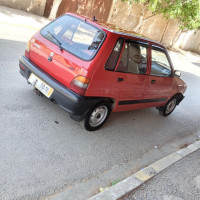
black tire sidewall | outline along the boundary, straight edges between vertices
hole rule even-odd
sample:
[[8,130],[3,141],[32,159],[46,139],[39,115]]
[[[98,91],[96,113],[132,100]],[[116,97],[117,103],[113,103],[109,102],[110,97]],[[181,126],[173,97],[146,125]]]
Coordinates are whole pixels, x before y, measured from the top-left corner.
[[172,99],[171,98],[169,102],[168,100],[168,102],[165,106],[162,111],[163,116],[167,117],[168,116],[173,112],[176,107],[176,104],[175,106],[171,112],[167,113],[166,114],[166,109],[169,103],[175,99],[177,104],[177,99],[178,98],[174,97]]
[[[102,127],[107,120],[111,112],[111,103],[107,101],[104,101],[96,105],[89,111],[84,120],[84,126],[86,130],[91,131],[95,131]],[[100,106],[106,106],[108,110],[108,112],[106,117],[103,122],[99,125],[95,127],[90,126],[89,122],[90,116],[95,109],[99,107]]]

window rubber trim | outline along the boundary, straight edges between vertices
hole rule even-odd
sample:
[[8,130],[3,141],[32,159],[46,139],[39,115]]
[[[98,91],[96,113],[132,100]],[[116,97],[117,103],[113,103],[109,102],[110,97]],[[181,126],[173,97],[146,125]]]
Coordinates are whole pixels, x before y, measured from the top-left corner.
[[147,42],[142,41],[133,39],[134,40],[128,39],[126,39],[125,42],[127,42],[137,44],[141,46],[149,48],[150,44]]
[[[109,57],[106,62],[104,68],[105,70],[110,71],[115,71],[115,69],[118,63],[121,53],[124,43],[125,39],[121,37],[119,38],[118,39],[116,43],[115,42],[114,48],[113,48],[111,53],[110,53]],[[107,63],[110,58],[112,53],[113,53],[114,49],[116,46],[116,45],[121,38],[123,40],[122,45],[120,48],[119,54],[118,54],[115,65],[113,69],[107,69],[106,66]]]
[[172,62],[169,56],[168,52],[165,48],[157,46],[158,45],[151,45],[151,68],[152,66],[152,50],[157,50],[155,51],[163,52],[165,54],[169,64],[170,65],[171,73],[169,76],[155,75],[151,74],[151,70],[150,73],[149,75],[152,76],[161,77],[165,77],[170,78],[168,77],[173,77],[174,70]]
[[[147,52],[147,60],[146,67],[147,65],[146,69],[145,74],[135,73],[130,72],[116,71],[115,69],[115,72],[130,74],[137,75],[147,75],[147,71],[148,67],[149,63],[148,65],[149,62],[148,59],[149,61],[148,57],[150,46],[150,44],[149,43],[137,40],[133,40],[122,38],[124,39],[124,43],[129,43],[127,42],[132,43],[139,44],[141,46],[146,48]],[[120,53],[120,54],[121,55],[123,52]],[[116,70],[116,65],[115,68]],[[122,52],[122,49],[121,50]]]

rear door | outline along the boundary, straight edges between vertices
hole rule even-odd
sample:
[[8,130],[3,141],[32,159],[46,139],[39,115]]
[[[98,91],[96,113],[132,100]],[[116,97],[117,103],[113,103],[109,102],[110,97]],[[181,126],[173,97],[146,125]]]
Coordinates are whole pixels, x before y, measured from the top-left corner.
[[149,44],[136,40],[132,41],[127,39],[124,43],[122,53],[120,59],[116,68],[114,72],[114,79],[111,90],[112,95],[115,96],[118,101],[114,111],[122,111],[135,109],[139,108],[139,104],[144,95],[144,92],[146,88],[148,79],[146,75],[147,68],[148,64],[148,54]]
[[147,99],[150,104],[150,106],[157,106],[161,105],[169,99],[173,93],[174,83],[174,79],[172,75],[173,71],[173,69],[169,58],[167,52],[163,49],[159,47],[155,46],[152,46],[151,51],[151,63],[150,74],[148,79],[147,88],[145,92],[144,98]]

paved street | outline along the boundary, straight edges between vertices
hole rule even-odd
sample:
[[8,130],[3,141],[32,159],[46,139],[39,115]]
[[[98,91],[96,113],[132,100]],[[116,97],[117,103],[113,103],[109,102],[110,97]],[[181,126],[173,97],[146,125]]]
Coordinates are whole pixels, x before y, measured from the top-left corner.
[[200,163],[200,149],[174,164],[156,176],[138,189],[127,196],[122,200],[200,200],[200,167],[199,169]]
[[200,58],[187,53],[187,57],[173,52],[170,53],[174,64],[182,73],[182,77],[188,86],[186,97],[180,105],[176,109],[172,115],[167,118],[160,116],[157,110],[153,108],[113,114],[103,128],[95,132],[88,132],[81,128],[79,124],[71,119],[65,111],[45,98],[35,95],[31,87],[19,73],[18,61],[20,56],[24,54],[26,43],[33,33],[48,22],[46,19],[34,16],[21,11],[16,11],[8,8],[0,7],[0,86],[1,90],[0,107],[0,169],[1,174],[0,183],[0,199],[5,200],[10,200],[27,199],[32,200],[45,198],[59,193],[63,191],[68,192],[68,199],[84,199],[97,193],[99,187],[106,187],[113,181],[123,179],[141,168],[152,163],[161,158],[177,150],[186,144],[194,142],[199,134],[200,124],[200,92],[199,88],[200,82]]

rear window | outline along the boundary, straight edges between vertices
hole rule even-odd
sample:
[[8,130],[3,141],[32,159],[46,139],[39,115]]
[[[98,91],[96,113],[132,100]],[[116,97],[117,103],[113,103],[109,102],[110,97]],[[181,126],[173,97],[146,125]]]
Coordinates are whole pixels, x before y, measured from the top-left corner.
[[56,44],[60,43],[61,47],[65,50],[84,60],[90,60],[94,57],[101,45],[105,37],[105,33],[97,28],[91,25],[84,21],[78,19],[74,17],[67,15],[63,15],[63,16],[57,19],[45,27],[41,30],[41,34],[46,38]]

